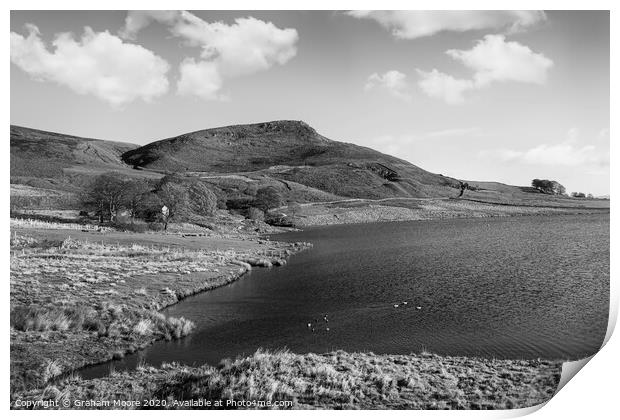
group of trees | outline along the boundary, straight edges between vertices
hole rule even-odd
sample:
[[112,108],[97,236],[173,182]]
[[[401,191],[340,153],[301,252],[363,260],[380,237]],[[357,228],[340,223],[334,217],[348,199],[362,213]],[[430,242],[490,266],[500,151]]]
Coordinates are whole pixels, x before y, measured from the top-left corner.
[[[539,191],[547,194],[562,195],[567,195],[565,187],[560,184],[556,181],[536,179],[534,179],[531,185]],[[574,198],[586,198],[591,199],[595,197],[590,193],[586,194],[581,192],[573,192],[569,195]]]
[[535,188],[541,192],[548,194],[561,195],[566,195],[566,188],[556,181],[548,180],[534,179],[530,185]]
[[[250,219],[264,221],[270,224],[284,226],[290,226],[294,225],[296,216],[300,213],[301,207],[299,203],[292,201],[286,201],[279,190],[273,186],[269,186],[258,188],[256,185],[252,184],[243,191],[246,197],[229,199],[226,203],[228,209],[239,212]],[[281,212],[270,212],[270,210],[286,205]]]
[[572,197],[577,198],[585,198],[592,199],[594,198],[593,194],[589,193],[588,194],[581,192],[572,192],[571,195]]
[[[166,230],[170,221],[197,221],[201,218],[214,215],[218,205],[218,196],[197,178],[185,177],[173,174],[165,176],[156,182],[143,179],[128,178],[117,172],[110,172],[98,176],[85,188],[81,199],[82,207],[96,214],[100,222],[120,223],[122,219],[128,218],[133,226],[136,219],[141,219],[147,222],[161,222]],[[227,201],[227,205],[230,209],[239,211],[248,218],[255,220],[264,220],[271,209],[282,206],[284,202],[282,195],[274,186],[260,188],[252,186],[251,191],[247,191],[250,198]],[[293,219],[300,210],[299,204],[290,202],[285,213]]]
[[90,210],[94,210],[98,217],[101,224],[106,221],[113,222],[118,222],[119,215],[123,212],[130,218],[132,225],[137,218],[141,218],[147,221],[162,221],[165,230],[171,220],[214,215],[216,209],[217,201],[216,195],[197,179],[189,179],[173,175],[168,175],[156,182],[151,182],[141,179],[128,179],[121,174],[112,172],[97,176],[85,190],[82,199],[83,206]]

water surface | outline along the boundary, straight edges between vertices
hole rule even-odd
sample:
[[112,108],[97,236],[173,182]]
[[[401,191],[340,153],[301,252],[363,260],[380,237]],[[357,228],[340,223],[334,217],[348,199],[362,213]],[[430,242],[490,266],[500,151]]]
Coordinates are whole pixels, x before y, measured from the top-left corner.
[[196,331],[186,338],[170,342],[160,342],[122,360],[87,368],[81,372],[84,377],[102,376],[114,369],[132,368],[141,361],[151,364],[174,361],[192,365],[216,364],[223,358],[252,353],[258,348],[274,349],[287,348],[295,352],[326,352],[337,349],[383,353],[407,354],[424,350],[440,354],[505,358],[579,359],[592,354],[600,347],[606,331],[609,307],[609,214],[594,215],[538,216],[486,219],[461,219],[334,226],[272,236],[274,240],[312,242],[315,248],[291,257],[287,266],[268,269],[256,269],[230,285],[189,298],[165,311],[166,315],[191,318],[197,325]]

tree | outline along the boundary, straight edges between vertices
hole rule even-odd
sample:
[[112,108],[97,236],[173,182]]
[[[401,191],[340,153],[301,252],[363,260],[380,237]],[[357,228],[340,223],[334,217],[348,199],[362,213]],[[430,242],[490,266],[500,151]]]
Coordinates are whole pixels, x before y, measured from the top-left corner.
[[588,192],[587,197],[588,199],[592,199],[594,198],[593,194],[589,193]]
[[287,213],[292,219],[294,224],[296,216],[301,212],[301,206],[299,203],[295,202],[289,202],[287,208]]
[[214,215],[217,207],[217,196],[202,182],[196,179],[181,177],[177,175],[167,175],[159,181],[155,189],[155,194],[159,197],[162,207],[166,206],[166,210],[161,212],[161,217],[164,223],[164,230],[166,230],[169,222],[173,220],[189,220],[199,217],[211,216]]
[[566,190],[565,187],[556,181],[551,181],[552,183],[552,189],[554,194],[557,195],[564,195],[566,194]]
[[584,198],[586,197],[585,193],[581,192],[572,192],[571,195],[572,197],[577,198]]
[[282,203],[282,196],[275,187],[270,186],[268,187],[264,187],[257,190],[256,197],[254,200],[254,207],[258,208],[266,212],[270,209],[276,207],[280,206]]
[[86,189],[82,198],[82,201],[85,206],[95,208],[99,216],[99,222],[104,223],[106,215],[110,222],[115,221],[117,213],[121,206],[125,192],[130,184],[119,174],[114,172],[109,172],[97,176]]
[[203,183],[199,181],[192,181],[187,191],[188,193],[188,198],[189,210],[194,214],[200,216],[210,216],[214,215],[217,207],[217,196]]
[[265,215],[263,211],[259,209],[254,207],[250,207],[247,211],[247,215],[246,217],[251,220],[260,221],[264,221]]
[[541,192],[548,194],[563,195],[566,193],[565,187],[556,181],[538,179],[534,179],[530,185],[535,188]]
[[167,230],[168,224],[171,220],[180,218],[186,211],[188,203],[188,193],[184,186],[179,182],[179,178],[174,175],[167,175],[160,180],[155,190],[155,193],[159,198],[162,205],[162,212],[161,216],[164,224],[164,230]]
[[123,206],[129,213],[131,220],[132,225],[135,219],[139,214],[147,206],[149,194],[150,194],[152,189],[150,184],[146,180],[140,179],[128,183],[128,184],[123,195],[122,202]]

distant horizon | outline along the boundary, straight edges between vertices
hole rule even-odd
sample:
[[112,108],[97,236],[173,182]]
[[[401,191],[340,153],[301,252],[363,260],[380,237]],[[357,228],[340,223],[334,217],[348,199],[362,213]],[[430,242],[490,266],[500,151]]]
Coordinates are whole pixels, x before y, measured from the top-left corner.
[[610,194],[609,11],[349,11],[203,11],[11,11],[11,122],[18,126],[73,135],[142,145],[181,134],[219,127],[275,120],[303,120],[327,138],[367,147],[407,161],[426,170],[459,179],[483,180],[511,185],[527,185],[535,178],[557,180],[570,190],[602,196]]

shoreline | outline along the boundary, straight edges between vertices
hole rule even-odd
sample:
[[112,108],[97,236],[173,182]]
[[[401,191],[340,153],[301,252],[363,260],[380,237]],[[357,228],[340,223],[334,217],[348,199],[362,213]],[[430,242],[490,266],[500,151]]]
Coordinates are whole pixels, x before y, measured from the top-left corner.
[[[11,392],[29,388],[28,382],[44,386],[84,368],[108,362],[145,348],[157,341],[179,338],[192,332],[194,322],[181,318],[165,317],[160,311],[188,297],[233,283],[254,267],[270,267],[286,264],[287,257],[311,247],[312,244],[279,242],[253,237],[240,237],[235,240],[245,243],[245,248],[201,253],[199,248],[195,252],[212,271],[197,266],[195,271],[188,271],[182,262],[176,273],[166,271],[134,275],[108,283],[116,287],[132,282],[131,287],[143,285],[130,299],[117,298],[119,293],[111,289],[83,293],[70,304],[86,308],[93,297],[102,302],[87,308],[88,316],[101,317],[104,325],[90,326],[75,331],[62,323],[43,330],[32,324],[40,320],[26,320],[31,323],[24,329],[14,328],[14,317],[19,322],[21,317],[30,316],[32,306],[44,316],[66,319],[66,314],[57,312],[70,310],[61,298],[58,304],[53,303],[51,297],[29,296],[28,291],[33,284],[18,273],[22,267],[13,260],[24,259],[38,260],[37,250],[46,259],[80,257],[62,252],[68,241],[77,243],[77,253],[81,252],[80,246],[99,247],[95,251],[123,253],[137,247],[80,240],[65,239],[54,256],[54,248],[35,248],[40,244],[46,245],[48,233],[50,237],[64,236],[66,232],[46,232],[41,229],[32,232],[37,239],[23,236],[30,229],[12,229],[11,304]],[[61,296],[67,293],[66,283],[58,285],[49,280],[47,291]],[[28,241],[21,249],[22,255],[16,256],[13,241]],[[174,247],[158,249],[154,246],[145,250],[147,254],[155,251],[170,252]],[[16,308],[31,310],[25,314],[14,313]],[[101,282],[88,283],[88,288],[98,288]],[[24,270],[27,276],[31,275],[30,270]],[[134,237],[127,233],[128,238],[133,241]],[[254,243],[247,246],[248,238]],[[69,268],[82,269],[81,265]],[[138,329],[146,325],[144,331]],[[102,299],[96,296],[107,296]]]
[[[276,248],[280,251],[278,258],[269,261],[265,258],[261,258],[260,253],[251,247],[252,251],[245,250],[245,262],[242,257],[226,260],[226,272],[212,277],[204,278],[200,281],[195,278],[190,280],[190,286],[180,290],[175,290],[171,296],[164,295],[164,299],[153,309],[158,312],[165,308],[175,304],[188,297],[224,286],[237,280],[253,266],[269,266],[269,264],[284,264],[281,252],[285,251],[285,257],[309,248],[311,244],[302,243],[276,242],[265,238],[264,234],[254,234],[239,240],[244,241],[250,240],[259,244],[269,244],[271,252]],[[75,378],[75,373],[79,373],[79,369],[102,364],[147,347],[156,341],[164,339],[164,337],[151,334],[124,342],[119,346],[117,341],[112,347],[109,341],[99,343],[99,350],[108,346],[108,352],[104,353],[100,351],[77,360],[71,358],[63,369],[43,384],[54,387],[58,386],[65,387],[76,381],[83,383],[96,384],[106,378],[84,380]],[[497,216],[483,216],[471,214],[466,218],[526,216],[578,214],[608,213],[609,209],[585,212],[581,209],[570,209],[570,212],[548,213],[544,211],[526,214],[508,214]],[[449,219],[462,217],[447,217],[407,220],[373,220],[360,223],[377,223],[407,221],[420,221]],[[39,386],[34,389],[26,387],[16,389],[16,394],[38,391],[42,392],[43,386]],[[81,346],[92,344],[94,336],[85,337],[77,337],[85,341]],[[304,226],[300,229],[306,228],[324,228],[335,224]],[[125,381],[133,375],[139,375],[138,371],[134,370],[125,373]],[[164,277],[162,285],[172,280],[168,275],[160,275],[155,277]],[[11,328],[11,344],[13,349],[15,331]],[[445,356],[432,355],[439,363]],[[516,360],[502,359],[505,363],[520,362]],[[379,355],[378,358],[395,357],[394,355]],[[16,229],[14,233],[26,231],[28,229]],[[97,336],[94,341],[106,340]],[[11,298],[13,307],[13,290],[11,290]],[[136,238],[132,234],[128,234],[128,238]],[[488,366],[492,365],[495,361],[488,361]],[[182,370],[188,368],[181,366],[177,367]],[[309,355],[295,355],[300,357],[304,357]],[[264,233],[270,236],[275,233]],[[13,365],[10,372],[13,376]],[[13,396],[13,380],[11,392]],[[187,335],[192,331],[188,330]]]
[[[585,216],[601,214],[610,214],[609,209],[601,210],[597,209],[593,211],[583,212],[549,213],[517,214],[490,216],[474,216],[452,217],[439,218],[419,219],[395,220],[385,220],[377,221],[373,220],[367,221],[335,224],[312,225],[307,225],[296,230],[302,232],[307,230],[324,229],[328,229],[333,227],[354,226],[360,226],[372,224],[410,223],[413,222],[434,222],[456,220],[486,220],[484,219],[501,220],[515,218],[553,217],[572,216]],[[281,232],[265,233],[263,237],[272,237],[295,231],[288,232]]]
[[588,207],[537,206],[509,203],[495,203],[470,199],[458,200],[454,199],[429,199],[422,201],[404,201],[395,205],[379,204],[372,202],[353,202],[324,204],[320,203],[313,203],[305,207],[295,218],[295,226],[302,229],[312,227],[352,224],[359,224],[385,222],[418,221],[454,219],[510,217],[519,216],[556,215],[610,213],[610,207]]

